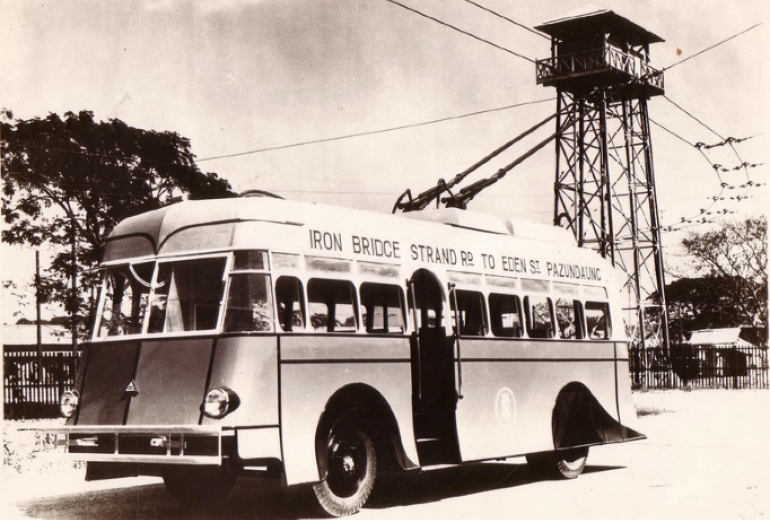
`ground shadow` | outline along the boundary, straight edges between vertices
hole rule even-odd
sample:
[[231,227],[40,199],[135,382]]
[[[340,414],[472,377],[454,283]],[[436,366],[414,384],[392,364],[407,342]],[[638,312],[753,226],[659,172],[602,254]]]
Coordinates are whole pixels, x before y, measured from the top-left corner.
[[[526,464],[496,463],[476,463],[425,471],[418,471],[384,474],[379,478],[377,487],[367,507],[382,508],[430,503],[446,499],[532,484],[551,479],[534,471]],[[608,471],[623,468],[612,466],[588,466],[585,473]]]
[[[89,492],[64,496],[24,501],[16,504],[20,511],[29,518],[88,519],[110,518],[115,520],[158,519],[172,520],[258,518],[281,520],[325,517],[315,509],[312,488],[306,485],[281,489],[278,481],[240,479],[224,505],[213,509],[192,510],[182,507],[168,495],[162,484]],[[379,476],[377,488],[366,507],[380,509],[430,503],[447,499],[537,483],[545,479],[525,464],[486,463],[464,465],[431,470],[385,473]],[[618,466],[587,466],[585,473],[594,473],[622,469]]]

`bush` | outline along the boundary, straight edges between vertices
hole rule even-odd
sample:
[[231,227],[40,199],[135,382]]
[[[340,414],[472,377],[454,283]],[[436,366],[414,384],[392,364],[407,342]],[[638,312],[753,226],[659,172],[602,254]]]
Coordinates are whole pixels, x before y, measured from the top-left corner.
[[3,437],[4,453],[3,466],[12,473],[22,474],[33,471],[49,473],[76,468],[84,468],[86,463],[58,460],[38,452],[39,448],[39,433],[32,431],[22,431],[26,428],[42,428],[63,425],[65,419],[45,419],[41,420],[31,420],[3,421]]

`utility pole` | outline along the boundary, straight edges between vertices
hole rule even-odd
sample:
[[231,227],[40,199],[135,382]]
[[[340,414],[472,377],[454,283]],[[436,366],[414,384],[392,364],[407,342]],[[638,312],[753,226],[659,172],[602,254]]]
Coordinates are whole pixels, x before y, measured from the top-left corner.
[[77,335],[78,323],[77,319],[78,315],[77,310],[78,306],[77,281],[77,267],[76,230],[74,216],[71,219],[71,296],[70,300],[71,318],[71,337],[72,351],[77,353],[78,343]]
[[39,250],[35,250],[36,263],[35,286],[36,316],[36,340],[37,362],[37,378],[38,382],[42,381],[42,338],[41,315],[41,299],[40,276],[40,254]]
[[592,7],[535,27],[551,37],[551,57],[536,62],[537,84],[557,88],[557,128],[561,128],[562,120],[572,120],[571,126],[556,139],[556,167],[554,189],[554,224],[571,230],[580,246],[595,249],[624,275],[623,288],[627,299],[625,321],[632,343],[646,366],[648,350],[659,348],[669,354],[669,336],[661,239],[647,103],[649,98],[664,93],[664,74],[649,65],[649,44],[663,41],[660,37],[612,11]]

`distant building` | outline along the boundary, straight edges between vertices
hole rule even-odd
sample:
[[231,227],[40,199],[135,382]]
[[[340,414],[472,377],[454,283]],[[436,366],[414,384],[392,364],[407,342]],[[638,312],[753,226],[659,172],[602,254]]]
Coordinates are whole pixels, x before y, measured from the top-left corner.
[[765,329],[735,327],[731,328],[698,330],[691,332],[690,337],[684,341],[683,346],[690,347],[692,354],[698,357],[701,371],[707,371],[716,376],[746,376],[748,369],[767,367],[767,333]]
[[738,327],[734,328],[712,329],[699,330],[691,332],[689,339],[686,339],[684,343],[690,345],[720,347],[737,347],[748,348],[758,346],[747,340],[742,337],[744,328]]
[[[3,325],[1,338],[3,346],[25,347],[28,346],[34,348],[37,344],[37,325],[33,322],[23,320],[13,325]],[[59,323],[43,322],[41,325],[41,342],[49,351],[52,347],[58,350],[65,349],[71,345],[71,336],[69,330],[63,325]]]

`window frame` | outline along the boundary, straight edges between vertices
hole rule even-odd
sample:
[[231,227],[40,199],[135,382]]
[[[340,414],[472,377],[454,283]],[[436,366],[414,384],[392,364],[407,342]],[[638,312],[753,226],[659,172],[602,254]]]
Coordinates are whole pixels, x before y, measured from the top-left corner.
[[[521,298],[518,294],[497,292],[490,292],[487,296],[488,313],[490,322],[489,325],[490,333],[497,338],[515,338],[519,339],[525,337],[526,325],[526,318],[524,314]],[[503,335],[495,332],[492,298],[508,298],[512,299],[515,307],[519,327],[517,336],[515,328],[505,327],[502,326],[502,319],[503,313],[500,313],[500,329],[512,329],[513,335]]]
[[[103,264],[100,268],[104,273],[100,282],[97,309],[97,314],[94,327],[90,337],[93,342],[118,341],[127,339],[148,338],[167,338],[218,334],[221,330],[228,290],[230,268],[233,255],[232,251],[221,251],[203,254],[188,254],[138,258],[128,261],[124,259]],[[149,332],[149,323],[152,298],[155,294],[157,283],[156,278],[159,272],[161,264],[171,264],[208,259],[224,259],[222,278],[223,287],[221,297],[219,301],[219,312],[215,328],[202,330]],[[107,295],[107,286],[110,270],[124,268],[132,272],[134,266],[145,263],[152,264],[152,275],[148,292],[146,308],[142,310],[140,331],[130,334],[108,335],[100,335],[99,331],[104,325],[104,311]]]
[[[334,333],[353,334],[357,333],[361,330],[361,326],[360,306],[358,296],[358,289],[355,283],[351,280],[347,278],[342,278],[318,276],[308,277],[306,283],[305,294],[307,305],[307,318],[306,318],[308,329],[316,333]],[[349,330],[338,330],[335,328],[329,329],[332,322],[329,318],[330,314],[329,303],[331,302],[335,304],[334,314],[332,315],[334,322],[338,321],[336,315],[338,302],[330,300],[323,302],[315,302],[311,301],[311,283],[320,282],[344,284],[348,284],[350,289],[351,303],[343,303],[343,305],[352,305],[352,315],[355,321],[354,328]],[[311,305],[321,303],[327,308],[325,331],[323,328],[316,329],[311,320],[312,316]]]
[[[390,283],[385,283],[378,281],[363,281],[358,285],[358,290],[360,322],[364,326],[359,329],[368,334],[384,334],[393,335],[398,334],[402,335],[406,333],[408,326],[408,321],[405,303],[404,290],[401,285]],[[399,308],[401,319],[401,326],[397,329],[390,330],[388,323],[388,317],[387,309],[394,309],[386,305],[382,306],[384,311],[383,315],[384,329],[374,329],[371,325],[367,306],[364,302],[364,292],[368,286],[377,286],[385,288],[392,288],[396,290],[399,304]],[[364,323],[364,309],[366,309],[367,317],[366,323]]]
[[[310,324],[309,315],[307,293],[307,280],[300,277],[293,273],[274,273],[273,280],[274,303],[276,320],[278,325],[276,329],[276,333],[294,333],[307,331]],[[299,303],[302,322],[302,325],[296,328],[293,326],[288,330],[283,327],[280,316],[281,310],[279,305],[277,284],[283,279],[290,279],[295,281],[299,291],[297,302]]]
[[[486,298],[484,292],[480,290],[471,289],[467,289],[455,287],[450,292],[448,312],[451,317],[452,329],[460,338],[472,338],[487,337],[490,330],[490,326]],[[478,297],[477,301],[480,305],[481,329],[480,333],[474,334],[467,333],[467,326],[463,317],[463,311],[467,314],[467,310],[463,309],[461,303],[461,295]],[[455,309],[455,299],[461,308],[460,313],[461,330],[457,331],[457,309]]]
[[[583,303],[580,299],[563,296],[557,296],[553,302],[553,310],[555,319],[556,331],[556,339],[573,341],[585,339],[585,323],[583,309]],[[562,301],[571,302],[571,310],[574,318],[571,323],[574,327],[574,335],[565,337],[563,334],[561,324],[559,320],[559,308],[567,306],[560,306],[558,302]]]
[[[585,339],[592,341],[609,341],[612,339],[613,329],[612,325],[611,306],[608,301],[602,301],[588,300],[583,303],[584,307],[585,323],[586,330]],[[588,313],[589,309],[588,307],[593,305],[600,306],[605,310],[604,316],[605,324],[604,328],[605,334],[605,338],[598,338],[592,336],[588,326]]]
[[[531,339],[544,339],[549,340],[556,339],[554,308],[553,300],[551,296],[540,294],[527,294],[524,298],[524,303],[526,319],[526,327],[527,337]],[[550,335],[539,337],[533,334],[534,329],[534,317],[532,311],[532,306],[531,301],[533,298],[544,299],[548,306],[548,312],[550,328]]]
[[[228,252],[228,262],[225,274],[226,278],[226,285],[223,297],[222,308],[219,317],[218,325],[216,331],[220,334],[245,334],[250,333],[273,334],[277,333],[277,320],[275,304],[275,296],[273,288],[273,277],[270,269],[271,265],[271,261],[270,252],[266,249],[249,249],[232,250]],[[232,278],[247,274],[262,274],[267,275],[271,301],[272,321],[272,331],[237,331],[227,332],[224,330],[225,326],[225,321]],[[236,254],[262,253],[262,268],[236,268]]]

